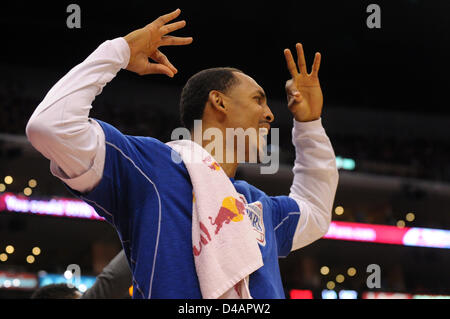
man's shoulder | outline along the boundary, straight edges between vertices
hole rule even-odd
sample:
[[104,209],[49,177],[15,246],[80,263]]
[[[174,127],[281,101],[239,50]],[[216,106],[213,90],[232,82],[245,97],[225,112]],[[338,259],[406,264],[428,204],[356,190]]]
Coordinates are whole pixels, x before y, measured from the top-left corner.
[[268,195],[263,192],[263,191],[244,180],[234,180],[234,183],[233,183],[235,187],[238,192],[251,197],[252,199],[257,198],[264,196],[266,197]]
[[[117,128],[111,124],[97,119],[91,119],[98,122],[102,129],[105,135],[105,139],[106,143],[112,146],[119,146],[116,144],[127,144],[130,146],[137,148],[143,148],[143,150],[149,150],[147,147],[150,146],[154,147],[158,147],[169,150],[170,148],[165,144],[161,141],[155,138],[147,136],[140,136],[125,134],[123,133]],[[153,147],[151,150],[156,151]]]

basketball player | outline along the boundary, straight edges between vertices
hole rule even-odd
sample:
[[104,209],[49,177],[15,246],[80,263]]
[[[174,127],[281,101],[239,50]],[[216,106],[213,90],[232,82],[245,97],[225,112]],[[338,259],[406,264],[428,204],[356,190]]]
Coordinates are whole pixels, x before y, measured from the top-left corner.
[[[189,37],[176,37],[168,34],[184,27],[186,21],[170,22],[181,14],[178,10],[162,16],[146,26],[123,37],[104,42],[84,61],[76,66],[53,86],[30,118],[26,130],[28,138],[34,147],[51,161],[50,169],[73,193],[91,205],[117,229],[133,275],[134,298],[202,298],[194,262],[192,242],[192,186],[185,164],[172,161],[170,147],[154,138],[125,135],[109,124],[89,117],[93,100],[122,68],[141,75],[162,74],[173,77],[178,71],[158,48],[169,45],[188,45],[194,40]],[[301,44],[296,44],[297,65],[289,49],[284,50],[287,67],[292,77],[286,84],[287,105],[293,116],[293,141],[296,151],[293,181],[289,195],[272,197],[244,181],[233,179],[239,163],[219,163],[238,193],[245,197],[246,207],[259,217],[254,230],[265,265],[250,275],[249,288],[252,298],[285,298],[277,259],[322,237],[328,230],[338,178],[334,152],[321,123],[323,99],[318,77],[321,55],[316,53],[311,73],[308,73]],[[236,69],[228,68],[215,68],[202,71],[191,77],[183,89],[180,104],[181,120],[188,129],[192,129],[194,119],[201,119],[204,129],[213,127],[225,132],[226,128],[269,128],[274,117],[268,105],[264,91],[253,78]]]

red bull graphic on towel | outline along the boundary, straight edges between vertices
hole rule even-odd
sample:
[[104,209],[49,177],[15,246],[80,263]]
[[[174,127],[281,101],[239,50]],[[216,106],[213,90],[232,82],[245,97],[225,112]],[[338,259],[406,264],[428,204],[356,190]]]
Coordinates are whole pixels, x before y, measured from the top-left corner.
[[[224,198],[217,214],[215,217],[209,216],[210,225],[215,226],[213,234],[215,236],[219,234],[224,225],[241,221],[244,219],[244,215],[247,214],[255,233],[255,238],[260,246],[266,246],[264,221],[263,218],[263,207],[262,203],[258,201],[253,203],[247,204],[246,197],[239,193],[240,200],[230,196]],[[194,256],[199,256],[201,253],[203,245],[204,247],[215,238],[211,236],[210,231],[205,223],[199,222],[200,229],[202,233],[199,241],[198,246],[194,245],[193,250]],[[195,203],[195,196],[193,193],[193,200]]]
[[[199,256],[202,250],[202,247],[208,244],[212,239],[210,234],[206,226],[201,222],[199,223],[200,227],[200,228],[203,233],[203,235],[200,235],[200,239],[198,247],[197,248],[194,244],[193,249],[194,256]],[[206,239],[205,237],[204,235],[206,235]]]
[[[224,224],[230,224],[230,222],[239,222],[243,220],[245,212],[245,205],[239,200],[231,196],[230,196],[223,199],[221,206],[217,214],[214,218],[210,217],[209,218],[211,226],[215,226],[214,235],[218,235]],[[193,245],[193,250],[194,256],[200,256],[203,246],[205,246],[214,239],[211,235],[206,225],[201,222],[200,221],[199,225],[202,232],[198,246]]]
[[217,215],[213,220],[210,216],[211,225],[216,225],[215,234],[218,234],[222,227],[223,227],[224,223],[229,224],[231,221],[236,222],[242,221],[245,213],[245,207],[243,203],[231,196],[224,199]]
[[203,163],[207,165],[211,170],[219,171],[220,170],[220,166],[216,161],[215,162],[211,156],[209,156],[204,159],[203,158]]

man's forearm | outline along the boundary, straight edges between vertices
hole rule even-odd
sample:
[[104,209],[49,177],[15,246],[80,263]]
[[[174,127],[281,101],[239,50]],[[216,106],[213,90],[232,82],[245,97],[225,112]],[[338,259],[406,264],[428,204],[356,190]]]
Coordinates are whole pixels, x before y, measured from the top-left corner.
[[315,121],[305,123],[294,121],[293,138],[293,143],[296,149],[296,158],[294,168],[294,178],[291,190],[290,197],[296,200],[299,206],[301,214],[294,238],[292,250],[298,249],[309,244],[325,235],[331,222],[331,214],[338,181],[338,174],[335,156],[332,146],[319,119]]
[[91,168],[95,157],[99,155],[99,148],[104,147],[104,136],[99,124],[89,120],[89,112],[96,95],[100,94],[104,86],[113,79],[120,69],[126,67],[129,57],[129,46],[122,37],[111,41],[106,41],[101,45],[84,61],[75,67],[54,85],[32,115],[27,125],[26,131],[28,138],[34,147],[46,157],[51,160],[53,165],[52,171],[55,175],[54,166],[57,165],[62,171],[58,177],[73,178],[80,176]]

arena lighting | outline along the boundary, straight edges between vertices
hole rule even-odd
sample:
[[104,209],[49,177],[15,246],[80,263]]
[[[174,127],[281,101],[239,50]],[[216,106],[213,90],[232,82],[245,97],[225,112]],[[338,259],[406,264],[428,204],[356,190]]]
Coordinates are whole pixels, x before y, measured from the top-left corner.
[[332,281],[328,281],[326,285],[326,286],[329,290],[333,290],[335,287],[336,286],[334,282]]
[[38,285],[37,276],[33,274],[29,273],[20,273],[0,272],[0,289],[35,289]]
[[352,290],[340,290],[339,293],[339,299],[357,299],[358,293],[356,291]]
[[342,274],[338,274],[336,277],[336,279],[335,279],[337,283],[342,283],[345,279],[345,278]]
[[80,284],[78,287],[79,290],[81,290],[79,291],[83,293],[86,292],[87,288],[88,287],[84,284]]
[[444,295],[424,294],[414,294],[406,293],[384,292],[364,292],[362,295],[362,299],[450,299],[450,295]]
[[41,253],[41,249],[38,247],[34,247],[32,250],[32,254],[36,256],[37,256]]
[[338,295],[337,295],[336,291],[332,290],[323,289],[321,293],[322,299],[338,299]]
[[328,274],[330,270],[329,267],[325,266],[323,266],[322,268],[321,266],[320,272],[322,275],[326,275]]
[[29,187],[34,188],[37,186],[37,181],[34,179],[30,179],[28,183]]
[[71,284],[77,287],[81,291],[83,292],[90,288],[95,283],[96,277],[94,276],[78,276],[80,277],[73,276],[68,279],[67,280],[68,274],[48,274],[43,271],[38,273],[39,283],[39,287],[46,286],[50,284],[58,284],[62,283]]
[[398,220],[396,225],[398,226],[396,227],[403,228],[405,227],[405,222],[402,220]]
[[20,279],[15,278],[14,280],[13,278],[12,285],[15,287],[19,287],[21,283]]
[[348,158],[343,158],[339,156],[337,156],[336,159],[336,163],[337,169],[341,169],[340,168],[347,170],[354,170],[356,165],[355,162],[355,160]]
[[314,299],[313,296],[313,294],[311,290],[305,290],[295,289],[291,289],[290,292],[290,299]]
[[6,253],[1,253],[0,256],[0,261],[2,262],[6,262],[8,259],[8,257]]
[[420,294],[416,294],[411,298],[416,299],[450,299],[450,295],[438,295]]
[[356,270],[354,267],[350,267],[347,271],[347,274],[351,277],[355,276],[357,271]]
[[415,217],[414,213],[409,213],[406,215],[406,219],[409,223],[410,222],[414,221]]
[[441,248],[450,249],[450,230],[410,227],[405,227],[401,228],[394,226],[367,224],[359,223],[341,222],[335,221],[331,223],[327,234],[322,238],[329,239],[365,242],[388,244],[410,246],[436,248]]
[[4,179],[5,184],[9,185],[13,183],[13,178],[10,176],[6,176]]
[[68,280],[70,280],[73,276],[73,275],[72,271],[68,270],[64,272],[63,276]]
[[5,249],[6,253],[11,254],[13,254],[15,250],[14,246],[10,245],[7,245]]
[[383,292],[364,292],[362,295],[362,299],[412,299],[412,295],[410,294],[401,293]]
[[[450,230],[410,227],[405,227],[401,228],[394,226],[367,224],[335,221],[331,223],[327,234],[322,238],[329,239],[377,243],[410,246],[450,249]],[[80,218],[100,220],[104,220],[104,218],[100,217],[91,206],[80,200],[74,199],[61,198],[49,200],[37,200],[10,193],[5,193],[0,196],[0,212],[5,210],[10,212],[27,213],[42,215],[46,215],[75,218]]]
[[32,189],[28,187],[26,187],[23,191],[24,195],[29,196],[31,196],[32,192]]
[[341,206],[337,206],[335,209],[335,214],[338,215],[342,215],[344,212],[344,208]]
[[339,297],[339,299],[357,299],[358,293],[354,290],[340,290],[338,294],[335,290],[331,290],[323,289],[321,293],[322,299],[338,299],[338,295]]
[[0,211],[4,210],[13,212],[24,213],[28,213],[40,215],[47,215],[64,217],[103,220],[105,219],[99,216],[91,206],[80,200],[62,198],[47,200],[40,200],[30,199],[26,197],[10,193],[6,193],[0,196]]

